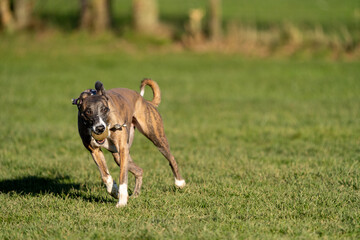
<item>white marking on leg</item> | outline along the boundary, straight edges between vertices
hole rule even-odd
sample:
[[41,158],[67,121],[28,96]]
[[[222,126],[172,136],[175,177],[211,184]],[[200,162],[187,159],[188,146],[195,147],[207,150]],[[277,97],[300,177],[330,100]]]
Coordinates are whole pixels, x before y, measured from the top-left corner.
[[175,185],[180,188],[183,188],[186,184],[185,180],[184,179],[180,180],[177,180],[175,177]]
[[122,207],[126,205],[128,200],[128,197],[127,184],[121,184],[119,187],[119,200],[116,206],[117,207]]
[[143,87],[140,92],[140,95],[143,96],[144,96],[144,93],[145,89]]
[[111,193],[113,186],[114,183],[112,177],[110,176],[108,176],[105,184],[107,189],[107,192],[111,194]]
[[115,198],[118,198],[118,192],[119,194],[118,188],[116,182],[111,178],[113,177],[109,176],[108,177],[105,184],[106,184],[107,192],[112,196]]

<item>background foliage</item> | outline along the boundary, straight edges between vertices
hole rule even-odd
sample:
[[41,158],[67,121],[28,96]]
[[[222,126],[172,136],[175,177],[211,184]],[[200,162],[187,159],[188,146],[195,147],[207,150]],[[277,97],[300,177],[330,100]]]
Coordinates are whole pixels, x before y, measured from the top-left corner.
[[[358,59],[360,52],[360,3],[355,0],[338,1],[334,0],[315,0],[294,1],[282,0],[264,1],[260,0],[250,1],[222,0],[177,1],[157,0],[123,0],[119,1],[101,0],[64,1],[58,0],[49,1],[45,0],[3,0],[3,2],[15,3],[20,2],[32,2],[32,13],[25,28],[17,29],[37,33],[48,33],[55,30],[67,33],[75,33],[79,31],[84,31],[99,35],[106,32],[114,34],[117,39],[124,40],[136,46],[145,44],[175,46],[198,51],[234,52],[257,57],[310,55],[334,58]],[[110,18],[110,25],[101,22],[95,13],[90,19],[95,22],[99,21],[99,27],[94,27],[91,22],[85,24],[83,19],[85,14],[80,2],[84,2],[89,4],[99,2],[109,6],[110,11],[105,19]],[[146,8],[137,10],[133,2],[152,2],[157,11],[143,21],[149,21],[154,18],[154,25],[143,25],[148,28],[138,29],[135,23],[135,11],[141,11],[139,17],[147,13]],[[216,42],[212,41],[212,32],[210,23],[212,19],[218,22],[222,33]],[[212,8],[219,8],[219,18],[214,17],[211,10],[212,2],[219,3]],[[196,18],[193,11],[202,12],[203,17]],[[3,23],[3,35],[12,31],[7,31]]]

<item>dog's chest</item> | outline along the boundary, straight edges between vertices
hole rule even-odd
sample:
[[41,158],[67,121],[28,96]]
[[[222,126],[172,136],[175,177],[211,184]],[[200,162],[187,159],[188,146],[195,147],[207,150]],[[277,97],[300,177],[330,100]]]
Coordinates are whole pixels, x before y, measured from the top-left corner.
[[110,138],[106,138],[104,143],[103,144],[99,144],[92,136],[91,138],[91,146],[93,147],[97,147],[104,148],[113,153],[114,153],[118,152],[116,147],[113,143]]

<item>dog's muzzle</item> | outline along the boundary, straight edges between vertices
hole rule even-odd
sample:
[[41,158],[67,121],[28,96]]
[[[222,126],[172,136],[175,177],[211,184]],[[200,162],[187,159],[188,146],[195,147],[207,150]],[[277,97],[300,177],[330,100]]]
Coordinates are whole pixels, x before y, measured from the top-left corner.
[[103,143],[108,136],[109,135],[109,131],[108,126],[107,126],[104,131],[100,134],[96,134],[95,132],[91,131],[91,134],[94,139],[99,143]]
[[104,132],[106,128],[105,125],[99,125],[95,127],[94,130],[95,134],[99,135],[103,133]]
[[125,123],[121,125],[120,124],[116,124],[111,128],[109,129],[109,126],[106,126],[105,130],[100,134],[97,134],[93,131],[91,131],[92,138],[93,137],[96,141],[97,143],[102,144],[104,143],[106,138],[107,138],[109,134],[109,130],[113,131],[121,130],[119,131],[121,131],[123,127],[127,127],[127,124]]

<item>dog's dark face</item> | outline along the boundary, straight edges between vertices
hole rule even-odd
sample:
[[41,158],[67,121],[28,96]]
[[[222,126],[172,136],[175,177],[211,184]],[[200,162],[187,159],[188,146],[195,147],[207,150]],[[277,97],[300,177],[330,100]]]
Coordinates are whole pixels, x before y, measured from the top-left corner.
[[94,95],[89,97],[85,98],[79,109],[80,113],[80,115],[86,124],[95,134],[99,134],[103,133],[106,128],[107,124],[109,109],[106,97]]
[[95,86],[96,90],[95,96],[91,90],[86,90],[85,92],[81,93],[80,97],[76,100],[76,104],[79,110],[79,114],[84,124],[96,134],[100,134],[104,132],[108,124],[107,122],[110,109],[109,110],[108,99],[105,93],[102,83],[97,82]]

